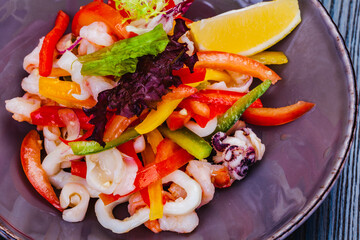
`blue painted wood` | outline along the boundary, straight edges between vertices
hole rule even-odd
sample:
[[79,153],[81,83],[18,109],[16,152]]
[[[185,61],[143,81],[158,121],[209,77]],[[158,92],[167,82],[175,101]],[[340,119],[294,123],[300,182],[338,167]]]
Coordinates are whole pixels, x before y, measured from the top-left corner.
[[[359,135],[359,115],[353,144],[343,171],[327,198],[314,214],[297,230],[287,238],[290,240],[307,239],[321,240],[344,239],[354,240],[360,239],[359,225],[360,221],[359,195],[360,191],[360,167],[358,164],[360,150],[359,145],[360,136]],[[360,57],[360,0],[320,0],[327,10],[338,27],[345,41],[346,45],[349,50],[354,67],[356,76],[358,76],[360,72],[359,55]],[[359,91],[360,81],[357,77],[358,93]]]

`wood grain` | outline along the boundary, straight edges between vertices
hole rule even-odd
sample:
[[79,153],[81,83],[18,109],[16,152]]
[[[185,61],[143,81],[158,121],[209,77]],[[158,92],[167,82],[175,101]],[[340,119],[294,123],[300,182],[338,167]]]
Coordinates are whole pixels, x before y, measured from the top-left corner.
[[[359,226],[360,222],[359,204],[360,180],[360,166],[358,165],[359,157],[359,115],[357,121],[357,127],[355,133],[353,145],[351,149],[346,163],[344,169],[337,182],[329,194],[327,198],[314,214],[297,230],[286,239],[290,240],[307,239],[315,240],[317,239],[322,240],[327,239],[331,240],[344,239],[355,240],[360,238]],[[358,76],[360,68],[359,61],[360,49],[359,45],[360,41],[360,0],[320,0],[327,10],[338,27],[344,39],[352,59],[356,76]],[[359,78],[357,78],[358,93],[359,91]]]

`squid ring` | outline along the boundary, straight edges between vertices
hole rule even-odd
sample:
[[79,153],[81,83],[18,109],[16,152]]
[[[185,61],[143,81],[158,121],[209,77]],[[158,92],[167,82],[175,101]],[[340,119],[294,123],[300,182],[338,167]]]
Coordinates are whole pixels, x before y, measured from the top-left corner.
[[187,195],[184,200],[178,200],[174,202],[167,202],[164,206],[163,211],[165,215],[183,215],[191,213],[193,211],[200,205],[202,197],[202,190],[199,184],[185,173],[179,170],[177,170],[162,179],[163,184],[169,182],[173,182],[177,184],[182,187],[186,191]]
[[61,192],[60,197],[60,204],[62,208],[72,207],[72,208],[64,210],[62,216],[65,221],[72,222],[79,222],[83,220],[85,216],[88,206],[90,198],[89,193],[85,187],[80,184],[76,183],[69,183],[64,186]]
[[113,210],[117,205],[128,201],[130,196],[125,196],[114,202],[105,206],[101,199],[97,200],[95,207],[95,211],[97,218],[99,222],[103,227],[108,229],[118,234],[127,232],[141,225],[149,220],[149,215],[150,211],[148,207],[142,208],[136,211],[133,215],[122,220],[116,219],[113,215]]

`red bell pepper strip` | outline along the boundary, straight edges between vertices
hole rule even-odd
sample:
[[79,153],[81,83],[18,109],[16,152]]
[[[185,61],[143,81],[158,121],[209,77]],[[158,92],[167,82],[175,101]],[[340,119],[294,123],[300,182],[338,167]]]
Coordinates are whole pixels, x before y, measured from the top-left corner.
[[217,105],[209,104],[210,112],[210,113],[209,117],[204,117],[200,115],[193,113],[192,112],[191,116],[200,127],[204,128],[210,120],[214,119],[213,118],[223,114],[232,106],[224,105]]
[[198,82],[200,82],[204,80],[206,75],[206,69],[204,68],[195,68],[193,73],[191,73],[189,68],[182,68],[178,70],[173,70],[172,73],[175,76],[179,76],[183,84],[188,84]]
[[205,103],[203,103],[193,99],[184,99],[179,105],[180,108],[185,108],[185,109],[193,114],[196,114],[202,116],[206,118],[209,118],[210,114],[210,110],[209,106]]
[[[247,93],[243,93],[228,91],[221,90],[205,89],[207,90],[202,90],[192,95],[180,103],[179,107],[185,108],[191,115],[199,126],[204,128],[209,121],[215,117],[225,113],[234,103]],[[209,116],[201,114],[191,106],[195,104],[189,104],[194,101],[200,102],[202,103],[206,103],[210,110]],[[254,103],[250,107],[257,108],[263,107],[261,100],[257,99]]]
[[180,86],[175,88],[176,87],[169,88],[173,90],[162,97],[163,100],[172,100],[186,98],[190,96],[198,91],[196,88],[182,84]]
[[243,113],[242,118],[245,122],[255,125],[264,126],[271,126],[282,125],[293,121],[301,116],[313,108],[316,104],[310,102],[298,101],[297,103],[285,107],[275,108],[249,108]]
[[[118,146],[119,151],[133,158],[135,161],[138,167],[138,171],[139,171],[144,168],[143,164],[142,163],[138,157],[134,148],[134,140],[131,140],[127,142]],[[146,188],[143,189],[139,191],[145,203],[149,206],[150,206],[150,201],[148,192]]]
[[87,168],[86,162],[82,161],[71,161],[71,174],[77,176],[84,178],[86,178]]
[[190,24],[194,22],[193,20],[187,18],[180,15],[175,18],[176,19],[183,19],[185,21],[186,25]]
[[143,168],[143,164],[142,163],[138,157],[134,148],[134,140],[131,140],[118,146],[117,147],[118,150],[123,153],[133,158],[135,161],[137,165],[139,170]]
[[243,73],[260,79],[260,80],[264,81],[268,79],[274,84],[281,79],[276,73],[269,68],[262,64],[252,59],[236,54],[224,52],[210,51],[205,51],[203,52],[197,52],[197,57],[198,55],[199,61],[195,65],[196,68],[208,68],[221,69]]
[[189,154],[186,150],[180,149],[175,152],[169,157],[165,160],[161,161],[157,163],[151,164],[143,169],[138,173],[136,178],[134,184],[139,190],[158,180],[168,175],[181,167],[187,163],[195,157]]
[[181,111],[174,111],[168,118],[166,121],[167,125],[169,128],[169,129],[173,131],[179,129],[183,127],[185,123],[187,123],[191,118],[191,114],[187,111],[186,110],[186,114],[182,114]]
[[157,152],[155,162],[160,162],[167,159],[170,156],[175,152],[182,148],[179,148],[181,147],[171,140],[167,138],[164,138],[159,144],[157,147]]
[[[50,126],[65,127],[65,125],[59,116],[58,111],[62,109],[66,109],[65,107],[55,106],[44,106],[40,108],[31,113],[31,116],[32,124],[36,125],[45,126]],[[84,111],[81,109],[72,109],[76,114],[80,122],[80,125],[81,129],[88,130],[93,129],[93,125],[87,122],[91,119],[89,117],[85,115]]]
[[[135,181],[134,180],[135,189],[127,194],[128,195],[141,190],[145,188],[151,184],[159,180],[173,172],[181,167],[187,163],[195,157],[189,154],[185,149],[181,149],[174,152],[171,156],[164,160],[160,162],[156,162],[147,166],[139,171],[138,172]],[[116,195],[112,195],[100,194],[99,197],[101,198],[105,205],[117,200],[124,196]]]
[[135,116],[130,118],[126,118],[126,117],[114,114],[110,119],[106,125],[103,140],[106,142],[108,142],[120,136],[131,123],[137,119],[137,117]]
[[58,13],[55,23],[55,27],[45,36],[40,52],[39,57],[39,72],[40,76],[42,76],[46,77],[50,75],[52,69],[54,52],[56,47],[57,43],[65,32],[67,27],[69,23],[69,17],[67,14],[60,10]]
[[[222,90],[206,89],[207,90],[202,90],[190,96],[189,99],[193,99],[200,102],[209,104],[220,105],[224,105],[231,106],[238,100],[245,95],[246,95],[246,93],[242,93]],[[262,103],[259,98],[250,106],[254,108],[263,107]]]
[[102,2],[92,2],[82,7],[79,11],[78,11],[74,17],[72,24],[72,32],[78,37],[81,27],[89,25],[94,22],[99,21],[104,22],[119,39],[129,38],[131,34],[127,32],[125,28],[128,23],[123,23],[124,18],[121,13],[109,5]]
[[21,160],[22,166],[26,176],[32,185],[38,193],[57,209],[62,212],[63,210],[60,205],[59,200],[54,191],[52,187],[45,171],[42,167],[41,162],[41,143],[39,134],[35,130],[31,130],[25,137],[22,143],[21,148]]

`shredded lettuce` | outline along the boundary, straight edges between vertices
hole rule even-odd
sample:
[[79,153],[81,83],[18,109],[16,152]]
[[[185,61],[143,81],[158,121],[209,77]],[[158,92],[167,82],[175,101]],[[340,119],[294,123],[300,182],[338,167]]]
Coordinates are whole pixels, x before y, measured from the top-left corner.
[[124,21],[131,20],[145,19],[147,21],[146,22],[151,18],[156,16],[160,14],[164,14],[164,12],[162,11],[167,4],[165,0],[114,0],[117,10],[124,10],[127,14],[129,17],[124,19]]
[[103,76],[113,75],[119,77],[127,73],[134,73],[138,62],[138,58],[147,55],[153,55],[155,56],[164,51],[169,42],[166,32],[163,29],[162,24],[159,24],[150,32],[137,36],[119,41],[110,46],[93,53],[79,57],[79,61],[83,64],[81,71],[82,75]]

